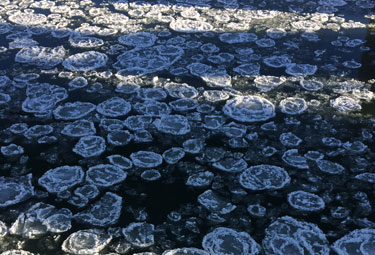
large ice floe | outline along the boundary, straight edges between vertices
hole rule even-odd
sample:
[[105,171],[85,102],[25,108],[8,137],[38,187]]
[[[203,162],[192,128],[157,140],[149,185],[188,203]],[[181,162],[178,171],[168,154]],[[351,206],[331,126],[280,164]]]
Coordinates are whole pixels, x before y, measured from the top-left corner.
[[66,55],[66,51],[64,47],[60,46],[55,48],[44,47],[38,46],[27,48],[23,48],[16,54],[15,61],[18,62],[37,66],[43,68],[51,68],[61,63]]
[[269,165],[256,165],[258,166],[253,166],[247,169],[241,173],[239,181],[242,186],[247,189],[254,190],[266,190],[281,189],[290,182],[290,178],[287,172],[282,168],[277,166]]
[[237,96],[232,99],[228,100],[223,108],[223,112],[228,116],[238,121],[243,122],[251,122],[264,121],[274,117],[275,115],[275,108],[273,104],[265,98],[258,96]]
[[153,168],[158,166],[162,164],[163,160],[163,158],[161,155],[151,151],[139,151],[131,154],[130,157],[135,167],[136,166],[142,168]]
[[375,229],[367,228],[363,228],[361,229],[357,229],[342,237],[335,242],[332,247],[338,254],[347,255],[371,255],[374,251]]
[[209,253],[209,254],[222,255],[236,254],[237,255],[257,255],[260,251],[260,247],[248,233],[244,232],[239,232],[233,229],[224,227],[218,227],[203,237],[202,244],[203,249]]
[[57,119],[68,120],[76,120],[84,117],[91,113],[93,111],[94,111],[96,106],[94,104],[87,102],[82,102],[79,101],[75,102],[69,102],[62,105],[60,105],[54,109],[53,113],[55,118]]
[[102,250],[108,245],[112,238],[110,235],[106,234],[103,230],[97,229],[89,229],[85,230],[80,230],[69,235],[67,239],[63,242],[62,246],[62,250],[67,253],[79,255],[84,255],[97,254]]
[[29,175],[16,178],[14,177],[0,177],[0,189],[1,193],[0,200],[0,208],[20,203],[30,198],[34,195],[34,188],[31,181],[33,176],[30,174]]
[[108,58],[106,54],[95,51],[86,51],[86,52],[74,54],[65,59],[62,63],[65,68],[71,71],[85,71],[94,70],[98,68],[106,66],[106,65]]
[[330,255],[330,250],[326,236],[318,226],[314,224],[298,220],[288,216],[284,216],[273,222],[266,230],[266,235],[262,243],[266,255],[302,254],[311,255]]
[[80,166],[62,166],[49,170],[42,175],[38,180],[39,185],[43,186],[48,192],[57,194],[66,190],[68,190],[82,182],[84,177],[84,172]]

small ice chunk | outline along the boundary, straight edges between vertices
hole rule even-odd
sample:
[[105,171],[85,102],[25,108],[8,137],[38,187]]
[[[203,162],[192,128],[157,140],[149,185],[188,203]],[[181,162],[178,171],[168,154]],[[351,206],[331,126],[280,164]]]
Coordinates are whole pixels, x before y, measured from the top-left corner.
[[81,137],[77,144],[74,146],[73,151],[74,152],[85,158],[93,157],[101,155],[105,150],[106,146],[104,138],[103,138],[99,136],[84,136],[86,137]]
[[293,166],[300,169],[308,169],[309,167],[307,163],[307,161],[305,157],[300,155],[297,149],[290,149],[286,151],[285,151],[282,157],[282,160],[289,165]]
[[131,154],[130,157],[133,162],[134,165],[141,168],[153,168],[158,166],[162,164],[163,158],[161,155],[151,151],[139,151]]
[[248,233],[244,232],[238,232],[234,229],[223,227],[218,227],[211,232],[205,235],[202,241],[202,248],[210,254],[221,255],[227,255],[231,254],[240,255],[257,255],[260,251],[260,247],[255,241]]
[[21,250],[7,250],[9,251],[2,252],[0,255],[33,255],[35,254],[27,251]]
[[154,117],[158,117],[170,114],[171,113],[171,109],[170,108],[166,103],[153,100],[148,100],[141,103],[137,103],[134,105],[134,109],[138,112],[146,116]]
[[100,165],[96,165],[89,168],[86,174],[86,179],[87,183],[90,183],[99,187],[107,188],[122,182],[126,179],[127,175],[127,173],[125,172],[120,168],[116,166],[108,164],[98,164]]
[[279,105],[281,112],[282,112],[289,115],[295,115],[303,113],[307,108],[307,104],[305,100],[303,98],[295,97],[289,97],[280,101],[280,105]]
[[130,223],[127,227],[122,229],[122,232],[126,240],[127,241],[137,248],[146,248],[151,246],[154,245],[154,226],[155,225],[144,222],[138,222],[140,223],[132,222],[134,223]]
[[151,116],[137,115],[133,115],[128,117],[127,117],[124,122],[124,125],[129,129],[133,131],[139,130],[143,130],[147,128],[152,122],[152,118]]
[[255,217],[264,217],[266,214],[266,208],[258,204],[252,204],[247,207],[247,212],[248,210],[249,214]]
[[375,173],[363,173],[356,175],[354,178],[362,181],[370,183],[375,184]]
[[94,203],[90,205],[90,207],[81,212],[74,215],[74,219],[79,222],[82,223],[94,226],[104,227],[115,224],[118,220],[120,216],[122,207],[122,197],[110,192],[106,192],[100,199]]
[[356,69],[361,67],[362,65],[362,64],[352,59],[353,60],[345,61],[342,63],[343,66],[348,68],[351,69]]
[[152,33],[148,32],[138,32],[136,33],[132,33],[121,36],[117,39],[122,44],[129,46],[142,48],[147,47],[153,46],[158,37]]
[[283,37],[286,36],[287,33],[285,29],[283,28],[270,28],[266,30],[267,36],[268,36],[273,39],[278,39]]
[[320,171],[330,174],[342,174],[345,172],[345,168],[341,165],[337,163],[333,162],[329,160],[320,159],[315,161]]
[[24,150],[22,146],[14,144],[10,144],[6,146],[1,146],[1,153],[6,157],[13,157],[21,155],[24,153]]
[[99,194],[100,192],[97,186],[90,184],[86,184],[82,186],[75,189],[74,192],[75,195],[80,197],[85,198],[88,200],[86,201],[96,198]]
[[201,151],[204,147],[205,144],[203,139],[199,138],[195,138],[197,139],[189,139],[183,142],[183,147],[185,152],[193,154],[197,154],[201,152]]
[[23,123],[21,122],[22,123],[18,123],[12,124],[9,128],[9,130],[14,134],[21,134],[25,132],[28,128],[28,124],[27,123]]
[[69,235],[67,239],[63,242],[62,247],[63,251],[71,254],[80,255],[90,255],[98,253],[102,250],[108,245],[112,238],[110,235],[106,234],[103,230],[95,229],[89,229],[85,230],[80,230]]
[[358,154],[364,152],[368,147],[368,146],[364,144],[360,141],[356,141],[350,142],[348,141],[343,144],[343,146],[346,150],[355,154]]
[[133,164],[131,160],[121,155],[117,155],[111,155],[107,157],[110,163],[111,164],[125,170],[130,169],[132,168]]
[[337,98],[330,101],[330,106],[334,108],[343,113],[346,113],[354,111],[358,111],[362,109],[361,105],[358,102],[358,101],[352,98],[345,96],[341,96]]
[[161,88],[143,88],[137,91],[137,97],[144,100],[152,100],[159,101],[163,100],[167,97],[167,93]]
[[300,190],[298,191],[290,192],[288,195],[288,203],[295,209],[307,212],[313,212],[322,210],[325,208],[325,204],[322,198],[312,193],[307,192]]
[[81,137],[86,136],[95,135],[96,131],[96,129],[93,122],[89,120],[85,120],[81,119],[83,120],[77,120],[71,123],[67,124],[61,132],[63,134],[72,137]]
[[83,181],[84,173],[80,166],[69,166],[65,165],[67,166],[62,166],[49,170],[42,175],[38,180],[38,184],[44,187],[48,192],[56,194],[70,189],[75,186],[79,184]]
[[201,172],[190,175],[187,180],[186,183],[187,186],[198,187],[207,187],[210,185],[214,178],[214,174],[212,172],[208,171],[203,171],[205,172]]
[[310,160],[316,161],[317,160],[322,159],[324,158],[324,154],[323,154],[318,151],[310,151],[312,150],[308,151],[304,154],[304,157]]
[[62,105],[60,105],[53,111],[54,117],[57,119],[70,120],[76,120],[84,117],[91,113],[93,111],[94,111],[96,106],[94,104],[87,102],[83,102],[77,101],[75,102],[69,102]]
[[275,115],[275,108],[273,104],[265,98],[258,96],[237,96],[232,99],[228,100],[223,108],[223,112],[230,117],[238,121],[243,122],[251,122],[264,121],[274,117]]
[[272,47],[276,45],[275,41],[273,39],[265,38],[261,38],[263,39],[256,40],[255,43],[259,46],[263,48],[267,48]]
[[95,51],[86,51],[86,52],[74,54],[64,60],[62,63],[65,68],[71,71],[88,71],[96,69],[102,67],[106,66],[108,58],[105,54]]
[[212,166],[217,169],[225,172],[232,173],[237,173],[241,172],[245,169],[246,169],[248,165],[247,162],[243,159],[238,159],[231,157],[227,157],[225,158],[213,163]]
[[72,36],[69,38],[69,42],[72,47],[79,48],[92,48],[99,47],[104,45],[104,41],[102,39],[90,36],[84,36],[78,35],[80,36]]
[[286,132],[288,133],[282,133],[279,138],[281,143],[285,146],[290,147],[295,147],[299,146],[302,142],[302,139],[301,139],[295,135],[291,132]]
[[274,190],[283,188],[285,185],[289,184],[291,179],[286,171],[282,168],[277,166],[271,165],[256,165],[258,166],[253,166],[247,169],[241,174],[239,179],[241,186],[247,189],[254,190]]
[[3,93],[0,93],[0,105],[6,104],[11,101],[11,97],[7,94]]
[[220,90],[205,90],[203,93],[204,98],[208,101],[211,102],[215,102],[224,101],[228,99],[229,99],[230,96],[228,92]]
[[286,67],[287,67],[285,71],[287,74],[295,76],[299,76],[314,75],[317,70],[317,66],[316,65],[306,64],[301,64],[291,63],[286,65]]
[[185,156],[185,151],[183,148],[177,147],[173,147],[165,151],[164,152],[162,155],[166,163],[171,164],[175,164]]
[[159,171],[155,169],[148,169],[150,170],[146,170],[141,173],[141,177],[143,180],[150,181],[155,181],[161,178],[161,175]]
[[194,99],[186,98],[183,98],[176,100],[169,103],[170,107],[175,111],[181,112],[185,112],[193,110],[198,107],[198,102]]
[[28,199],[34,195],[34,188],[31,182],[32,176],[30,173],[29,175],[16,178],[10,177],[0,177],[0,208],[6,207],[12,205],[22,202]]
[[39,137],[47,135],[52,133],[54,129],[53,128],[52,126],[48,125],[35,125],[31,127],[25,132],[22,134],[28,139],[39,138]]
[[157,130],[160,132],[168,134],[177,135],[184,135],[190,132],[190,125],[186,117],[185,117],[181,115],[163,115],[160,119],[156,119],[153,123]]
[[216,194],[210,189],[209,189],[198,196],[198,202],[202,205],[208,210],[214,213],[220,214],[223,215],[228,214],[237,208],[236,207],[236,206],[227,201],[220,197]]

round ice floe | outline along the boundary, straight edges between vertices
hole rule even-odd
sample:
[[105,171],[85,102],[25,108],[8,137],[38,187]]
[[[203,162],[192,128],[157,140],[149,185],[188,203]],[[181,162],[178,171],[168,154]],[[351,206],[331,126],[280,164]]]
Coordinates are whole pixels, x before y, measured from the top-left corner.
[[300,82],[301,87],[309,91],[316,91],[322,89],[324,85],[323,84],[322,82],[316,79],[301,79]]
[[230,96],[228,92],[220,90],[205,90],[203,93],[204,98],[208,101],[211,102],[216,102],[223,101],[229,99]]
[[69,38],[69,42],[72,47],[83,48],[93,48],[102,46],[104,43],[105,42],[101,39],[95,37],[83,36],[73,36]]
[[354,111],[358,111],[361,110],[361,106],[358,102],[358,101],[352,98],[345,96],[341,96],[337,98],[330,101],[330,106],[336,109],[341,112],[345,113]]
[[63,134],[72,137],[80,137],[93,135],[96,133],[96,129],[93,122],[88,120],[77,120],[73,122],[68,124],[67,124],[61,132]]
[[162,155],[167,164],[175,164],[185,156],[185,151],[183,148],[177,147],[173,147],[165,151],[164,152]]
[[63,46],[60,46],[53,48],[38,46],[33,46],[35,47],[23,48],[16,54],[15,61],[20,63],[24,63],[38,66],[44,68],[50,68],[55,66],[61,63],[65,57],[66,51]]
[[242,159],[236,159],[232,157],[228,157],[213,163],[212,166],[215,168],[225,172],[234,173],[242,172],[248,166],[246,161],[241,158]]
[[79,77],[75,77],[72,81],[70,81],[68,85],[69,85],[69,87],[76,89],[85,87],[89,84],[88,83],[87,79],[81,76],[77,76]]
[[266,213],[266,208],[258,204],[252,204],[247,207],[247,212],[248,210],[249,214],[255,217],[264,217]]
[[245,188],[252,190],[274,190],[282,188],[290,182],[290,178],[287,172],[283,168],[271,165],[256,165],[258,166],[253,166],[245,170],[240,176],[239,180],[241,185]]
[[79,222],[95,226],[103,227],[115,224],[118,220],[120,216],[122,207],[122,197],[110,192],[106,192],[100,199],[94,203],[90,205],[90,207],[81,212],[74,215],[74,219]]
[[194,110],[198,105],[198,104],[197,100],[188,98],[182,98],[177,100],[176,100],[169,103],[170,106],[174,111],[183,112]]
[[300,64],[290,63],[292,64],[287,64],[286,67],[287,67],[285,71],[288,74],[295,76],[299,76],[314,75],[317,70],[317,66],[316,65],[304,64]]
[[27,251],[21,250],[10,250],[6,251],[0,254],[1,255],[35,255],[32,253]]
[[375,173],[362,173],[360,174],[359,174],[354,177],[355,179],[370,183],[375,184]]
[[302,221],[300,221],[288,216],[284,216],[271,224],[266,230],[266,235],[262,243],[266,255],[278,255],[295,254],[302,255],[300,254],[311,255],[329,255],[330,251],[329,244],[324,233],[316,225]]
[[213,180],[214,176],[214,174],[213,173],[209,171],[204,171],[206,172],[201,172],[194,174],[190,175],[187,180],[186,183],[187,186],[198,187],[206,187],[210,185]]
[[224,215],[229,213],[236,209],[236,206],[232,204],[216,194],[215,194],[211,189],[204,192],[198,196],[198,202],[208,210],[214,213]]
[[271,76],[267,76],[261,75],[263,76],[259,76],[254,79],[255,86],[261,91],[264,92],[269,91],[284,83],[286,80],[286,78],[284,77]]
[[21,155],[25,152],[24,151],[23,147],[15,144],[10,144],[6,146],[1,146],[1,153],[6,157],[13,157]]
[[99,136],[87,136],[80,138],[80,139],[76,145],[74,146],[73,151],[74,152],[80,155],[85,158],[87,158],[101,155],[105,150],[106,146],[104,138],[103,138]]
[[286,55],[281,55],[283,56],[275,56],[267,57],[263,59],[263,63],[270,67],[278,68],[288,66],[291,62],[290,57]]
[[155,225],[144,222],[138,223],[133,222],[135,223],[130,223],[127,227],[122,229],[122,232],[126,240],[134,246],[138,248],[144,248],[152,246],[154,243],[154,226]]
[[187,33],[191,33],[204,32],[213,30],[213,26],[210,24],[202,20],[197,20],[181,19],[177,19],[172,21],[169,25],[170,28],[175,31]]
[[133,33],[125,35],[119,37],[118,40],[120,43],[128,46],[137,47],[149,47],[153,45],[157,39],[157,36],[151,33],[147,32],[136,32],[138,33]]
[[137,91],[137,97],[142,99],[145,100],[152,100],[159,101],[163,100],[167,97],[167,93],[161,88],[143,88]]
[[259,75],[260,69],[260,65],[257,63],[251,63],[249,64],[243,64],[233,69],[233,70],[241,75],[245,76],[252,75]]
[[134,109],[138,112],[144,115],[152,117],[158,117],[170,114],[171,110],[169,106],[165,103],[152,100],[147,100],[141,103],[137,103],[134,105]]
[[77,101],[71,103],[69,102],[62,105],[59,105],[53,112],[54,116],[56,119],[69,120],[76,120],[84,117],[91,113],[91,112],[95,110],[96,106],[94,104],[87,102],[83,102]]
[[302,98],[294,97],[289,97],[280,101],[279,107],[280,107],[281,112],[282,112],[289,115],[293,115],[300,114],[306,110],[307,109],[307,105],[306,101]]
[[204,139],[197,138],[195,139],[189,139],[183,142],[183,147],[185,152],[193,154],[197,154],[201,152],[205,145]]
[[232,99],[228,100],[223,108],[223,112],[228,116],[238,121],[243,122],[251,122],[264,121],[269,119],[275,116],[275,108],[273,104],[265,98],[258,96],[237,96]]
[[53,127],[49,125],[35,125],[31,127],[25,132],[23,134],[27,139],[31,139],[40,137],[46,135],[47,135],[53,132]]
[[273,39],[278,39],[283,37],[287,34],[285,29],[281,28],[270,28],[266,30],[267,36],[268,36]]
[[143,180],[150,181],[155,181],[161,178],[161,175],[159,171],[155,169],[148,169],[150,170],[146,170],[141,173],[141,177]]
[[86,71],[93,70],[97,68],[105,66],[107,62],[108,58],[105,54],[95,51],[86,51],[86,52],[74,54],[63,61],[63,66],[67,69],[71,71]]
[[204,236],[202,243],[202,248],[210,254],[221,255],[228,255],[232,254],[241,255],[257,255],[260,251],[260,247],[248,233],[244,232],[238,232],[230,228],[218,227],[211,232]]
[[224,33],[220,35],[219,38],[222,42],[231,43],[229,44],[240,43],[249,43],[254,41],[257,40],[257,36],[253,33]]
[[5,104],[11,101],[11,97],[7,94],[4,93],[0,93],[0,105]]
[[354,60],[348,60],[350,61],[346,61],[342,63],[343,65],[344,66],[351,69],[356,69],[361,67],[362,65],[361,63],[357,62]]
[[162,164],[163,158],[161,155],[151,151],[137,151],[139,152],[132,153],[130,156],[131,160],[132,160],[134,165],[141,168],[153,168],[158,166]]
[[279,138],[281,143],[285,146],[290,147],[297,147],[302,141],[302,139],[301,139],[292,133],[290,132],[286,132],[288,133],[282,133]]
[[31,183],[31,178],[32,178],[31,174],[26,176],[22,176],[18,178],[4,177],[0,177],[0,208],[5,207],[19,203],[28,199],[34,195],[34,189]]
[[210,255],[205,251],[200,249],[194,248],[179,248],[175,249],[164,251],[162,255]]
[[301,21],[296,21],[291,23],[291,26],[296,29],[301,30],[308,31],[306,32],[311,32],[316,31],[321,29],[321,24],[318,23],[311,20],[299,20]]
[[345,168],[341,165],[339,164],[328,160],[320,159],[321,160],[317,160],[316,163],[319,169],[323,172],[331,174],[341,174],[345,172]]
[[16,24],[26,26],[33,26],[40,25],[46,22],[47,21],[47,17],[43,14],[38,14],[31,12],[17,12],[10,16],[9,17],[9,21],[10,21]]
[[155,120],[153,124],[154,124],[158,131],[163,133],[175,135],[182,135],[186,134],[190,132],[190,125],[186,117],[185,117],[181,115],[164,115],[159,119]]
[[108,143],[114,146],[124,146],[128,144],[133,138],[133,135],[127,130],[115,130],[108,133],[107,138]]
[[122,182],[126,179],[127,175],[122,169],[116,166],[108,164],[98,164],[100,165],[93,166],[89,168],[86,174],[86,180],[89,184],[90,183],[99,187],[110,187],[117,184]]
[[267,38],[261,38],[263,39],[256,40],[255,43],[259,46],[264,48],[276,46],[274,45],[276,44],[274,40]]
[[294,208],[298,210],[309,212],[318,211],[322,210],[325,208],[325,204],[322,198],[312,193],[307,192],[300,190],[299,191],[295,191],[288,194],[288,203]]
[[373,254],[374,250],[375,236],[375,229],[364,228],[362,229],[357,229],[353,231],[339,239],[334,243],[332,247],[338,254],[343,255],[369,255]]
[[62,250],[69,253],[79,255],[87,255],[99,253],[102,250],[108,245],[112,238],[112,237],[108,235],[101,230],[97,229],[90,229],[86,230],[80,230],[71,234],[62,244]]
[[79,184],[83,181],[84,173],[80,166],[63,166],[51,169],[44,173],[42,177],[40,177],[38,181],[39,185],[43,186],[48,192],[53,193],[59,193],[69,189]]
[[199,93],[198,92],[195,88],[185,83],[181,83],[169,82],[164,87],[168,93],[171,97],[180,98],[193,98],[197,97]]
[[307,161],[305,157],[300,155],[297,149],[292,149],[285,151],[282,157],[282,160],[289,165],[296,167],[300,169],[308,169],[309,167],[307,163]]
[[113,97],[97,105],[96,110],[100,113],[108,117],[118,117],[126,115],[131,109],[131,107],[130,103],[119,97]]

